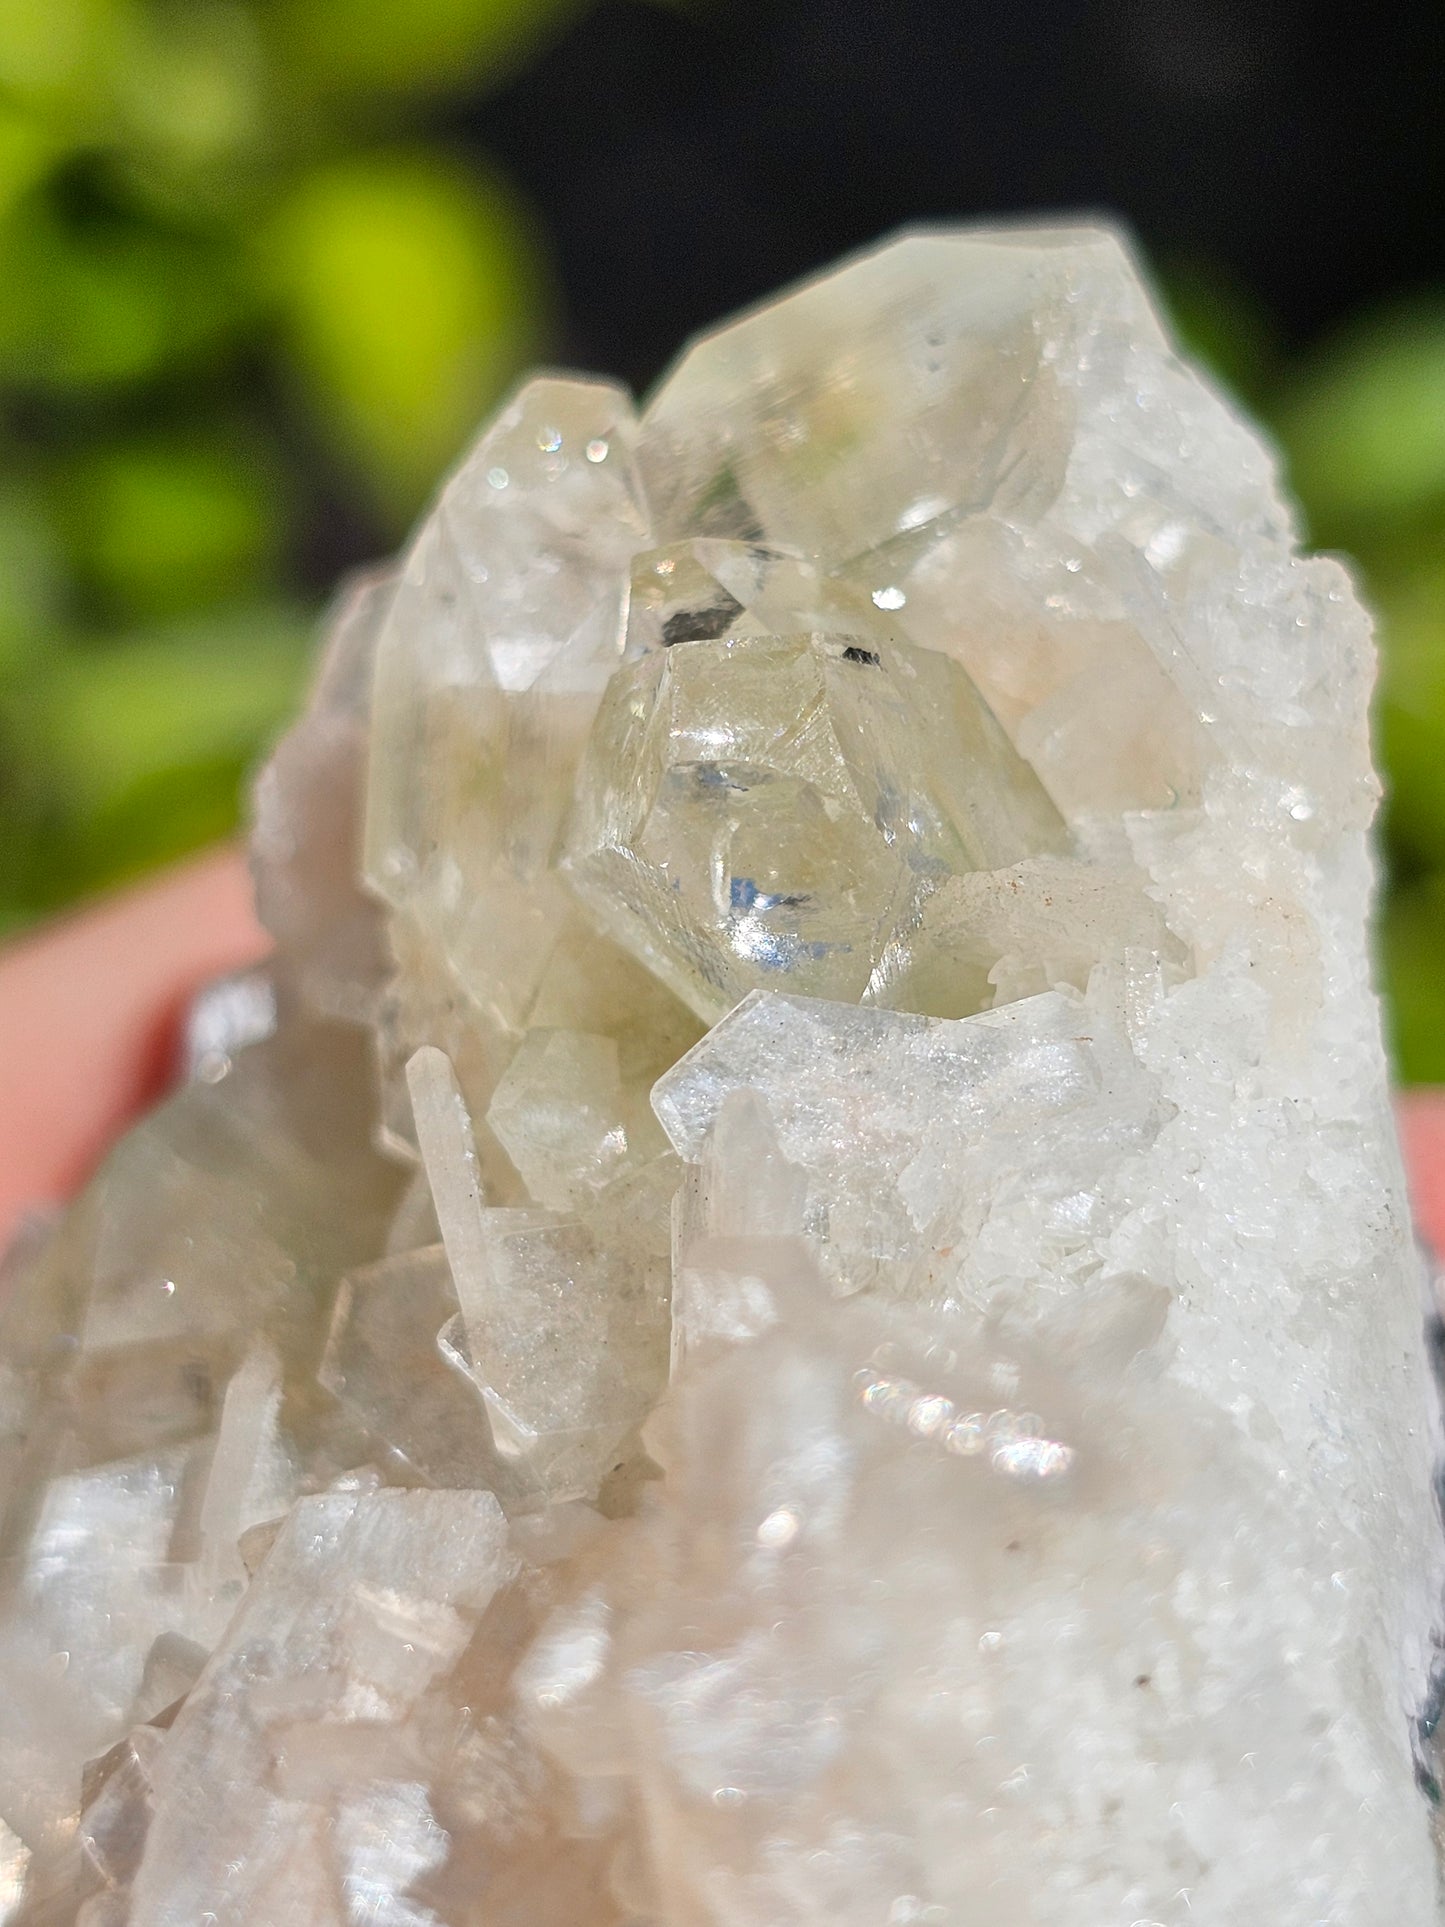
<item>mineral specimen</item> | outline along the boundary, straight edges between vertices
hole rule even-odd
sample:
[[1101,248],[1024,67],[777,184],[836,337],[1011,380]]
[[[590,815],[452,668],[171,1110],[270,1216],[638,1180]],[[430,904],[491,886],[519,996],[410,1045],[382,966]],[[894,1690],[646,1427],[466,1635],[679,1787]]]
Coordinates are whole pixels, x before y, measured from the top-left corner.
[[1338,564],[1301,557],[1264,448],[1173,352],[1117,238],[1065,229],[908,235],[702,339],[638,415],[614,385],[548,376],[521,389],[446,486],[403,562],[342,599],[312,702],[259,781],[253,851],[272,965],[207,993],[193,1016],[190,1083],[123,1142],[63,1223],[16,1254],[0,1315],[0,1920],[19,1927],[1402,1927],[1442,1921],[1433,1822],[1445,1553],[1431,1495],[1438,1425],[1367,961],[1369,631]]

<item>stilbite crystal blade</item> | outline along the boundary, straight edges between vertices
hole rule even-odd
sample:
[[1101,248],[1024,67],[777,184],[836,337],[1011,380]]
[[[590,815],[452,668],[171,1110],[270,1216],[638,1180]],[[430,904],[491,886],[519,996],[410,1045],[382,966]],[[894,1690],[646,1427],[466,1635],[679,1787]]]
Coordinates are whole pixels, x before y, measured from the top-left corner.
[[408,1061],[407,1076],[421,1153],[463,1319],[473,1331],[481,1324],[488,1293],[488,1266],[483,1233],[484,1200],[471,1120],[451,1062],[435,1046],[424,1046]]
[[[470,1628],[507,1572],[503,1516],[495,1498],[479,1493],[378,1492],[336,1495],[299,1501],[247,1601],[187,1702],[153,1770],[156,1810],[135,1882],[130,1916],[136,1927],[190,1927],[209,1911],[221,1922],[254,1922],[276,1866],[314,1815],[272,1791],[271,1762],[291,1727],[316,1721],[340,1726],[361,1720],[378,1729],[370,1748],[385,1786],[385,1729],[402,1721],[436,1676],[448,1672],[465,1647]],[[218,1815],[208,1804],[218,1775],[231,1790],[228,1810]],[[416,1870],[404,1850],[392,1885],[404,1892]],[[331,1839],[345,1857],[348,1828],[340,1820]],[[347,1884],[344,1865],[333,1878],[338,1891]],[[349,1917],[338,1903],[334,1919]]]
[[277,746],[254,788],[251,852],[259,915],[277,939],[279,960],[301,999],[323,1016],[356,1022],[372,1021],[389,967],[381,912],[361,884],[360,813],[366,778],[371,700],[378,635],[386,621],[396,587],[392,574],[378,574],[352,582],[338,599],[314,689],[305,713]]

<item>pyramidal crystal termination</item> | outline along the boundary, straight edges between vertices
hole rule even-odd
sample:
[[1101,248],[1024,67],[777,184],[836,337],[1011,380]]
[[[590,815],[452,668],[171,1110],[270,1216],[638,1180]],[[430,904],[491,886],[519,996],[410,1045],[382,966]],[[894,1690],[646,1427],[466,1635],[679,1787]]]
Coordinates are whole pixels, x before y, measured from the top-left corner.
[[253,856],[275,962],[200,1001],[190,1084],[125,1140],[60,1226],[16,1255],[0,1324],[0,1919],[17,1927],[1291,1927],[1439,1922],[1433,1817],[1442,1551],[1431,1488],[1437,1423],[1367,959],[1369,630],[1338,565],[1300,557],[1267,450],[1171,348],[1117,239],[1066,229],[909,234],[699,340],[641,412],[611,383],[546,375],[520,389],[446,486],[403,561],[342,599],[312,702],[259,781]]

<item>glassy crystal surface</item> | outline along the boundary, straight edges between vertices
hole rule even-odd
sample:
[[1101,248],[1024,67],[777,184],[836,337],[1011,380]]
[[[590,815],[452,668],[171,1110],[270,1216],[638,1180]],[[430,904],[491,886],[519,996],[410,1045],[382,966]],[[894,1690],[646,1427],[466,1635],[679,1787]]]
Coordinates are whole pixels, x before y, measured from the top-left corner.
[[1078,997],[1051,992],[963,1022],[754,992],[658,1083],[653,1094],[659,1117],[679,1154],[695,1162],[705,1155],[712,1131],[735,1093],[761,1097],[780,1155],[803,1185],[802,1228],[815,1234],[822,1261],[844,1291],[865,1287],[940,1298],[953,1288],[970,1230],[1000,1189],[1041,1221],[1093,1199],[1119,1154],[1148,1142],[1158,1127],[1157,1087],[1107,1020]]
[[615,384],[548,374],[523,385],[447,483],[399,564],[343,592],[310,702],[257,784],[253,861],[275,956],[197,1001],[183,1089],[123,1140],[68,1215],[12,1253],[0,1285],[0,1921],[29,1927],[1375,1927],[1443,1921],[1436,1850],[1445,1555],[1431,1487],[1441,1441],[1369,977],[1369,629],[1337,564],[1301,556],[1264,447],[1173,352],[1117,238],[1070,228],[905,235],[695,342],[640,412]]
[[528,1032],[495,1092],[486,1117],[533,1196],[542,1204],[564,1208],[603,1183],[625,1160],[628,1150],[618,1046],[614,1038],[583,1032],[536,1027]]
[[366,783],[369,725],[377,643],[396,590],[392,575],[380,573],[351,583],[337,599],[312,695],[304,714],[277,746],[255,785],[251,849],[258,913],[278,940],[278,960],[302,1000],[324,1015],[357,1022],[373,1018],[389,966],[382,912],[361,881],[360,809]]
[[609,688],[582,771],[563,867],[593,916],[705,1018],[715,1019],[750,988],[784,980],[802,992],[854,1000],[883,993],[874,975],[889,943],[917,924],[924,904],[945,878],[1003,866],[1065,842],[1064,826],[961,670],[943,656],[859,635],[816,633],[678,640],[618,672]]
[[447,1363],[436,1336],[457,1313],[457,1298],[445,1249],[436,1245],[410,1250],[348,1274],[340,1283],[328,1342],[318,1370],[319,1381],[363,1427],[383,1463],[392,1462],[401,1480],[446,1488],[495,1488],[501,1471],[475,1390]]

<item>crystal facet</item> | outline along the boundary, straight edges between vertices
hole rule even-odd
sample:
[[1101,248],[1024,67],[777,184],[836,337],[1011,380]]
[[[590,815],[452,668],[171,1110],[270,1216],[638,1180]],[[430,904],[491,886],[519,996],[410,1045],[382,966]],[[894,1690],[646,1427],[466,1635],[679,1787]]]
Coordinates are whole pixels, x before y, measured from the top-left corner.
[[1004,866],[1065,843],[1063,823],[961,670],[944,656],[858,635],[813,633],[679,641],[620,670],[610,684],[583,767],[562,868],[597,920],[705,1019],[716,1020],[748,990],[785,980],[801,991],[853,1001],[887,996],[883,959],[915,926],[943,880]]
[[1062,229],[905,235],[694,343],[641,412],[611,383],[542,375],[519,390],[446,485],[402,562],[342,595],[312,700],[259,781],[252,860],[275,956],[197,1001],[184,1088],[124,1139],[60,1225],[15,1252],[0,1300],[0,1922],[27,1927],[1276,1927],[1442,1923],[1436,1844],[1445,1554],[1431,1490],[1440,1432],[1368,972],[1369,630],[1337,563],[1302,557],[1261,443],[1171,350],[1124,250],[1106,231]]

